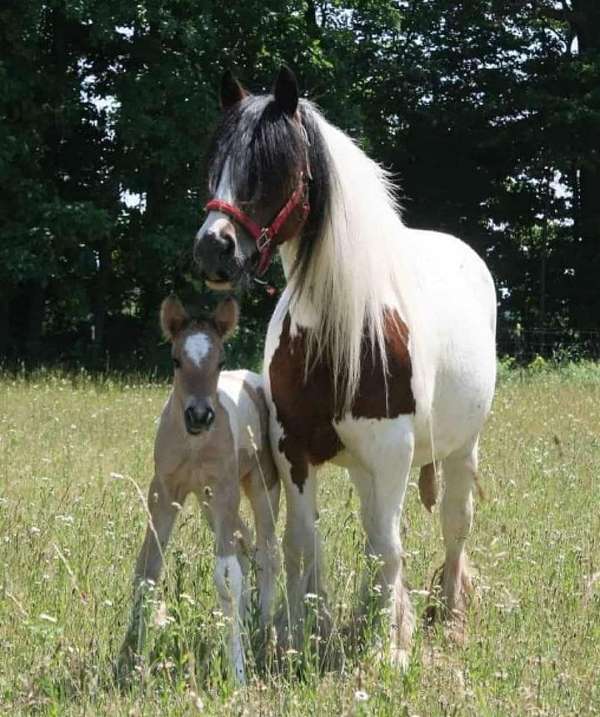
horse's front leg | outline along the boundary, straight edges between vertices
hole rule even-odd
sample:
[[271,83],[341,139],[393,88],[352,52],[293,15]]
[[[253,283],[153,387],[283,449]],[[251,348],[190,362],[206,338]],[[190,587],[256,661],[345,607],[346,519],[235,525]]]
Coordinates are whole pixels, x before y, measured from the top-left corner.
[[352,468],[349,472],[360,498],[362,523],[366,536],[366,547],[368,556],[380,562],[375,578],[375,588],[382,603],[390,608],[390,654],[392,662],[403,668],[407,668],[415,619],[411,603],[403,579],[403,553],[400,535],[402,509],[412,460],[414,443],[412,433],[400,425],[390,423],[387,427],[381,426],[376,436],[372,437],[368,445],[360,446],[361,465]]
[[316,600],[317,631],[325,637],[330,629],[330,618],[327,605],[326,574],[321,538],[318,526],[317,495],[317,481],[316,468],[306,464],[306,476],[302,483],[294,483],[289,468],[281,473],[286,495],[286,522],[283,540],[283,548],[286,571],[286,583],[287,591],[283,617],[292,634],[299,639],[304,631],[304,621],[308,610],[307,595],[312,596],[310,601]]
[[226,478],[222,475],[210,484],[203,502],[215,534],[215,557],[214,580],[221,608],[225,617],[230,621],[229,649],[229,658],[237,683],[245,684],[245,659],[242,632],[246,596],[245,573],[241,564],[247,562],[243,552],[248,539],[248,533],[239,516],[240,494],[239,480],[236,473],[235,480]]
[[134,591],[133,606],[129,626],[119,655],[119,667],[122,672],[128,670],[131,666],[135,655],[140,653],[144,645],[146,636],[146,628],[144,616],[145,600],[149,589],[156,584],[161,574],[165,552],[179,508],[179,502],[186,499],[171,489],[167,480],[156,475],[150,485],[147,502],[148,520],[144,541],[136,562],[134,577]]

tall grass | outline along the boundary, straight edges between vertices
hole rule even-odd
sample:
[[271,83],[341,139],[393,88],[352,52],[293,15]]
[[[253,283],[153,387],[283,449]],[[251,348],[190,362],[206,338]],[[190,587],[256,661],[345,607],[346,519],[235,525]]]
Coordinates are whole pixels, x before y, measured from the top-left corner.
[[[325,541],[332,608],[340,628],[330,669],[320,669],[319,650],[309,640],[304,654],[286,653],[279,663],[267,659],[251,669],[248,688],[236,690],[228,677],[223,648],[227,633],[212,584],[212,539],[191,500],[182,513],[168,554],[168,573],[157,590],[144,666],[126,690],[118,690],[112,679],[112,665],[129,616],[132,565],[143,536],[145,513],[132,480],[145,492],[151,476],[155,422],[169,389],[166,384],[137,379],[42,373],[32,376],[5,376],[0,382],[0,713],[5,714],[195,714],[423,714],[596,714],[600,713],[600,369],[592,363],[554,367],[538,363],[522,371],[504,366],[493,411],[482,444],[481,481],[487,498],[477,505],[475,528],[469,542],[471,559],[477,570],[478,601],[469,609],[467,641],[458,646],[442,629],[417,631],[410,670],[402,676],[377,657],[382,631],[373,625],[362,649],[349,627],[364,565],[357,501],[342,470],[324,469],[320,491],[320,522]],[[424,611],[426,587],[444,556],[437,516],[432,517],[419,506],[415,483],[411,481],[403,527],[407,575],[419,615]]]

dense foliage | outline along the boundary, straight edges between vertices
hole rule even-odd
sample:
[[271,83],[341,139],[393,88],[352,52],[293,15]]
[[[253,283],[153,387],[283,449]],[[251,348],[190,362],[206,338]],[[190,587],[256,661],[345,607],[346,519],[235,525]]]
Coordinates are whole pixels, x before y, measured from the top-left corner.
[[[154,362],[157,343],[156,313],[161,298],[173,288],[203,305],[211,297],[193,283],[189,250],[204,198],[203,154],[219,110],[216,91],[222,71],[231,66],[253,91],[268,91],[275,70],[283,60],[293,67],[307,96],[319,102],[330,119],[354,135],[370,154],[398,174],[407,224],[456,232],[487,258],[500,288],[502,337],[511,331],[517,346],[524,330],[541,329],[543,344],[556,331],[592,332],[600,329],[599,255],[595,243],[600,236],[600,8],[597,0],[474,0],[468,3],[443,0],[250,0],[226,3],[205,0],[3,0],[0,17],[0,356],[31,361],[75,360],[103,366],[109,361],[137,367]],[[259,290],[244,299],[244,328],[236,346],[248,362],[257,356],[275,298]],[[269,280],[281,284],[280,270],[275,267]]]

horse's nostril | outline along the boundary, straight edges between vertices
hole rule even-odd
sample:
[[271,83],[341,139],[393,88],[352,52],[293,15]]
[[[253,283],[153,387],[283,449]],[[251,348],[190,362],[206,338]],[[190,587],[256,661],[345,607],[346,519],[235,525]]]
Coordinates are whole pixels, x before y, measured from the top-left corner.
[[229,256],[234,253],[235,245],[234,237],[230,234],[225,234],[221,236],[221,242],[223,246],[221,254],[225,256]]
[[195,421],[195,412],[193,408],[194,407],[190,407],[186,409],[184,413],[186,421],[189,425],[194,425]]

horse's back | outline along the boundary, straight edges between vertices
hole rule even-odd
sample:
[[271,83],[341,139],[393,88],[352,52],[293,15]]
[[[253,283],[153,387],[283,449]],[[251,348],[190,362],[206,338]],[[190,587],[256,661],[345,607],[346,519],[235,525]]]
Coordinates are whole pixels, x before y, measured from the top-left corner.
[[[423,295],[415,298],[425,310],[429,309],[437,314],[443,306],[443,315],[450,315],[456,311],[462,311],[468,319],[483,322],[490,331],[492,336],[495,332],[496,318],[496,299],[493,279],[485,263],[469,245],[455,236],[439,232],[406,228],[400,240],[403,252],[403,260],[408,264],[416,279],[415,290]],[[476,307],[470,304],[475,298],[478,302]]]

